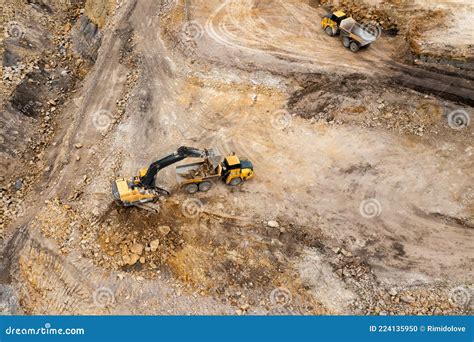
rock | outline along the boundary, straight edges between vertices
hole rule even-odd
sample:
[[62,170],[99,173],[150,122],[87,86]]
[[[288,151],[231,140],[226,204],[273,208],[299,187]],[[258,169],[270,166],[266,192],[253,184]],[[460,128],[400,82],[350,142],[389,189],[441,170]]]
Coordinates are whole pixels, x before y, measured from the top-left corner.
[[400,298],[402,302],[409,304],[413,303],[415,300],[412,296],[408,295],[403,295],[405,296],[401,296]]
[[139,261],[140,257],[140,256],[136,254],[131,254],[133,255],[130,255],[128,263],[129,265],[133,265]]
[[141,264],[144,264],[146,260],[144,259],[146,258],[142,256],[142,258],[141,256],[139,260]]
[[171,230],[169,226],[163,225],[164,226],[159,226],[158,229],[160,233],[164,236],[166,236],[170,231]]
[[278,228],[280,226],[278,222],[273,220],[267,222],[267,226],[273,228]]
[[244,304],[239,308],[243,311],[247,311],[250,307],[250,305],[248,304]]
[[348,251],[343,248],[342,247],[341,252],[344,256],[348,257],[352,256],[352,253]]
[[74,145],[75,147],[75,148],[79,149],[83,147],[84,146],[80,143],[78,143]]
[[338,247],[334,247],[330,249],[336,254],[338,254],[341,250],[342,249]]
[[22,179],[19,179],[15,180],[15,190],[17,191],[21,189],[23,184],[23,180]]
[[397,291],[393,288],[388,291],[388,292],[391,296],[395,296],[397,295]]
[[136,243],[138,244],[134,244],[130,247],[130,251],[134,254],[138,255],[139,257],[143,252],[144,246],[141,244]]
[[122,254],[122,260],[124,264],[130,264],[130,256],[128,254],[124,254],[123,256]]
[[150,249],[153,253],[154,252],[158,249],[159,244],[159,240],[157,239],[156,239],[150,242]]

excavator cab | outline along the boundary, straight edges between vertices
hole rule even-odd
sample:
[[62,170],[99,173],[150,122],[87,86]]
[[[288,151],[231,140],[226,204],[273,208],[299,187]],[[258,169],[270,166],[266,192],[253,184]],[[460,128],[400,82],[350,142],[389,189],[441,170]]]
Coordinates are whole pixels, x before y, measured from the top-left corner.
[[244,181],[249,179],[254,176],[253,165],[249,160],[245,159],[239,159],[236,155],[232,155],[225,158],[222,166],[222,176],[226,184],[234,186],[238,185]]
[[329,36],[333,36],[339,34],[340,32],[339,26],[344,19],[348,18],[346,14],[344,12],[340,11],[336,11],[336,12],[325,15],[322,19],[321,24],[323,29]]

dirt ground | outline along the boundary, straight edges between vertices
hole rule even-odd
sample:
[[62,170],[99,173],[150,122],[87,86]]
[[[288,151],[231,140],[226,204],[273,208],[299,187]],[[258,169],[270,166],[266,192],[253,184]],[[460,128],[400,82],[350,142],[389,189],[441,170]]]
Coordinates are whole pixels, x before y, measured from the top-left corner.
[[[343,48],[338,38],[326,36],[318,21],[327,12],[314,1],[252,0],[200,1],[106,1],[69,3],[40,1],[22,5],[15,14],[5,13],[2,82],[2,250],[0,280],[2,312],[34,314],[412,314],[472,314],[474,243],[473,123],[472,44],[447,33],[443,42],[453,36],[456,54],[445,60],[434,58],[437,47],[428,43],[431,52],[414,50],[399,7],[375,44],[355,54]],[[236,188],[217,183],[209,192],[189,196],[178,189],[173,165],[159,173],[156,182],[173,193],[161,201],[158,215],[138,208],[119,208],[111,198],[110,184],[117,176],[129,176],[182,145],[202,148],[217,147],[222,154],[233,152],[254,162],[256,177]],[[51,46],[52,56],[32,47],[40,29],[50,32],[42,46]],[[23,23],[26,16],[56,21],[46,28]],[[431,43],[432,26],[412,39]],[[396,27],[398,35],[385,30]]]

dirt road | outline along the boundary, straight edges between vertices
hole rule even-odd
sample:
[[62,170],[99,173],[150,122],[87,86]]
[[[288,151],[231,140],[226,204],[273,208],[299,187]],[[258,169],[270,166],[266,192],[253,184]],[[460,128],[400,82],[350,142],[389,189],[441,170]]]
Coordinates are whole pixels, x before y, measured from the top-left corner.
[[[385,38],[356,55],[344,49],[336,38],[327,37],[318,25],[322,12],[300,1],[226,1],[177,2],[123,1],[106,29],[96,62],[79,92],[63,108],[61,126],[46,156],[52,168],[27,198],[28,215],[10,230],[8,278],[23,311],[34,313],[246,314],[399,313],[459,313],[471,309],[452,302],[451,289],[472,287],[473,242],[472,125],[461,129],[451,129],[445,116],[454,110],[471,113],[473,108],[407,89],[389,81],[392,72],[386,66],[394,49],[390,38]],[[171,197],[163,201],[160,215],[116,207],[110,196],[110,182],[118,175],[132,176],[137,170],[182,145],[219,148],[222,153],[234,152],[253,161],[257,178],[236,189],[221,184],[191,199],[176,188],[173,167],[159,172],[158,183],[175,191]],[[123,257],[138,247],[143,260],[127,266]],[[158,250],[149,249],[154,240],[160,241]],[[405,117],[411,124],[398,123]]]

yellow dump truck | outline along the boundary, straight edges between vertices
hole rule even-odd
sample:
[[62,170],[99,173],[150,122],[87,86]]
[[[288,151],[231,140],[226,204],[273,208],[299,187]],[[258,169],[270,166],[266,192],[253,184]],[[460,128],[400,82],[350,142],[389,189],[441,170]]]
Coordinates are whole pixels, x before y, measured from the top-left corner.
[[360,48],[370,46],[377,38],[378,29],[372,25],[363,26],[351,17],[348,17],[343,11],[336,11],[336,12],[328,14],[322,18],[321,24],[324,31],[330,36],[340,35],[341,37],[343,46],[350,49],[352,52],[356,52],[360,50]]
[[177,180],[181,187],[187,192],[192,194],[198,191],[204,192],[208,191],[216,180],[222,179],[224,183],[232,186],[236,186],[254,176],[253,165],[249,160],[241,159],[234,155],[226,156],[221,162],[221,157],[216,151],[212,151],[209,155],[205,157],[202,161],[179,166],[176,167],[176,172]]

